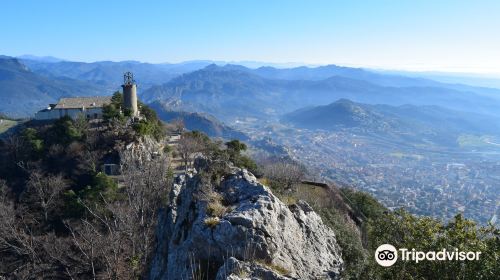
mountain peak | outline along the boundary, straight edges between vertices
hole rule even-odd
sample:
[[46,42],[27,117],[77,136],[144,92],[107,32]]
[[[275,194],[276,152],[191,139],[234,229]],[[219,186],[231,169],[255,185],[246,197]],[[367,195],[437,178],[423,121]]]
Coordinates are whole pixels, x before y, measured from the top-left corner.
[[346,104],[353,105],[357,104],[357,103],[349,99],[345,98],[340,98],[342,99],[339,99],[331,104],[331,105],[336,104]]
[[251,70],[241,65],[232,64],[218,65],[219,64],[212,63],[201,70],[216,71],[243,71],[247,72]]
[[319,106],[305,109],[301,109],[288,114],[282,119],[285,121],[291,123],[299,127],[315,129],[333,129],[341,127],[347,128],[356,127],[364,127],[372,129],[381,129],[386,128],[389,121],[385,119],[381,119],[381,115],[369,105],[356,103],[348,99],[342,98],[328,105]]

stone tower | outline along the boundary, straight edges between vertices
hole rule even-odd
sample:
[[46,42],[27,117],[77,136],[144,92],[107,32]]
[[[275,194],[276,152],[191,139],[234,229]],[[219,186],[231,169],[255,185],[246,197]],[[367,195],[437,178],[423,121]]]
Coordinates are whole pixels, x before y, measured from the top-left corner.
[[124,75],[124,82],[122,86],[123,90],[123,104],[124,108],[129,109],[131,112],[131,116],[135,117],[138,116],[137,93],[137,89],[133,75],[131,72],[126,72]]

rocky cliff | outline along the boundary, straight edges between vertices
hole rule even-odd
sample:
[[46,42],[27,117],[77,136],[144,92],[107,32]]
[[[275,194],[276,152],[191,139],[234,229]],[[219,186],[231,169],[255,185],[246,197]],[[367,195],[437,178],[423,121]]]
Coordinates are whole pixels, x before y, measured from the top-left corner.
[[179,176],[170,194],[170,204],[161,215],[157,232],[158,242],[150,272],[150,279],[294,279],[336,279],[343,267],[343,262],[334,232],[324,224],[319,216],[303,201],[291,206],[284,205],[266,186],[259,183],[253,175],[245,170],[231,167],[231,172],[222,178],[220,183],[216,186],[205,183],[202,176],[195,173]]

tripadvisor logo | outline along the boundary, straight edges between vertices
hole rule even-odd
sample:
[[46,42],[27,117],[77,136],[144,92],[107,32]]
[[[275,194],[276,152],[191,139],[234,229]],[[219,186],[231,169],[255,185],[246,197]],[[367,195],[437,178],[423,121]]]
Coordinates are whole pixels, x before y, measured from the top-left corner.
[[398,257],[397,251],[395,247],[389,244],[384,244],[380,246],[376,249],[375,255],[375,259],[379,265],[386,267],[392,266],[396,261],[397,261]]
[[424,260],[433,261],[470,261],[479,260],[480,252],[468,252],[460,251],[457,249],[451,251],[444,249],[437,251],[427,251],[429,252],[418,251],[414,249],[410,250],[405,248],[401,248],[398,250],[393,246],[389,244],[384,244],[379,246],[375,252],[375,259],[378,264],[385,267],[389,267],[395,264],[399,257],[403,261],[413,261],[417,263]]

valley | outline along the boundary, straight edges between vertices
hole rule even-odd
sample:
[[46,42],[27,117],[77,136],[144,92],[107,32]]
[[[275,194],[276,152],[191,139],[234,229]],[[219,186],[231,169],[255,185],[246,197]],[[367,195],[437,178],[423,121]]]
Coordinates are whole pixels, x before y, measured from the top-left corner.
[[[403,143],[377,137],[360,135],[351,131],[327,132],[284,128],[263,130],[261,136],[270,137],[280,144],[286,146],[293,157],[319,174],[319,180],[333,181],[348,186],[352,186],[372,194],[390,209],[404,208],[415,214],[448,220],[461,211],[465,216],[485,224],[499,214],[498,199],[500,180],[500,165],[499,161],[500,149],[494,147],[484,151],[461,150],[441,148],[435,146],[421,147],[412,147]],[[253,136],[261,129],[254,129]]]
[[237,121],[234,126],[254,138],[267,138],[285,147],[290,156],[310,168],[313,174],[317,174],[317,180],[329,181],[357,188],[370,193],[391,209],[404,208],[415,214],[436,217],[443,220],[449,220],[458,213],[482,223],[495,222],[500,212],[500,147],[496,144],[499,136],[490,135],[497,131],[495,118],[485,121],[485,116],[472,115],[451,111],[441,108],[402,106],[397,107],[385,106],[370,106],[345,100],[340,100],[329,105],[302,109],[286,115],[281,122]]

